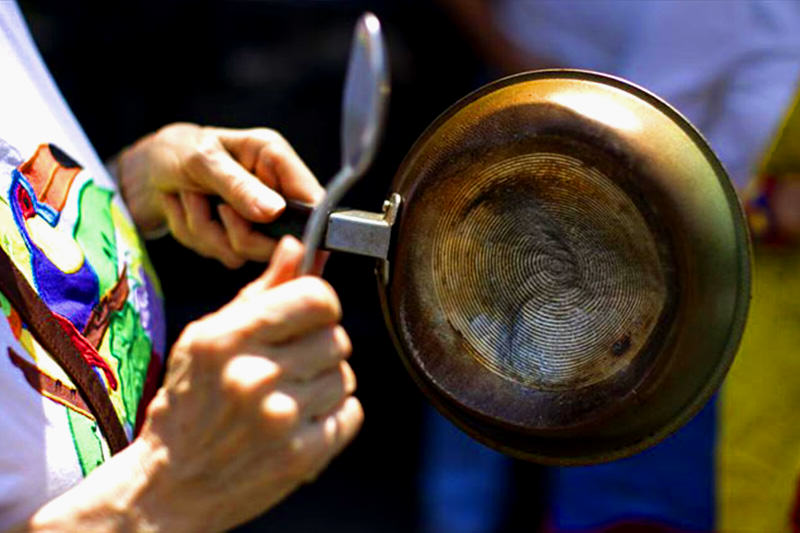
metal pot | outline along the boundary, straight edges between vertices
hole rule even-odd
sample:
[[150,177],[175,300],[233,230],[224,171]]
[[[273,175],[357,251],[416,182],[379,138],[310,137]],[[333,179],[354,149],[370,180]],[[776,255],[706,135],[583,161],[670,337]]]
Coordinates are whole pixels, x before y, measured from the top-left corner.
[[417,385],[443,414],[475,439],[510,455],[548,464],[584,464],[621,458],[653,445],[688,421],[717,389],[733,359],[745,324],[750,288],[749,242],[744,216],[727,174],[700,134],[680,114],[656,96],[621,79],[597,73],[571,70],[547,70],[520,74],[494,82],[463,98],[435,120],[411,149],[394,178],[383,215],[345,210],[329,215],[326,247],[378,257],[378,290],[386,321],[401,357]]

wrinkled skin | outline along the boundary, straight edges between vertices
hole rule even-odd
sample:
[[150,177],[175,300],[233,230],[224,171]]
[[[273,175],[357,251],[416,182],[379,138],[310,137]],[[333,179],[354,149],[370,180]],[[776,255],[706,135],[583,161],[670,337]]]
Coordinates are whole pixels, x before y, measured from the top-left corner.
[[[217,259],[230,268],[241,267],[246,260],[268,261],[276,242],[253,230],[251,222],[267,223],[279,217],[285,207],[285,198],[314,204],[322,198],[324,190],[287,141],[276,131],[264,128],[246,129],[241,130],[200,126],[187,123],[170,124],[142,139],[121,153],[117,159],[117,176],[124,199],[138,228],[147,236],[165,226],[178,242],[204,256]],[[208,196],[219,196],[224,201],[214,208]]]
[[68,492],[43,507],[17,531],[224,531],[271,508],[300,485],[315,478],[327,464],[357,433],[363,418],[360,403],[352,396],[356,380],[346,360],[351,348],[348,336],[338,323],[342,312],[334,290],[318,276],[294,277],[304,249],[299,242],[288,236],[279,243],[267,272],[246,287],[228,305],[188,326],[171,351],[164,384],[147,410],[143,429],[135,441]]

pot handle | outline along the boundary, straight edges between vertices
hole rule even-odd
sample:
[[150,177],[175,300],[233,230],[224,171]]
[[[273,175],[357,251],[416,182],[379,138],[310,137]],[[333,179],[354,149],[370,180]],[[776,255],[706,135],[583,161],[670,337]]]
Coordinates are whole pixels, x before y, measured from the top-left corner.
[[295,200],[287,199],[285,208],[278,218],[269,223],[253,223],[252,229],[277,240],[286,235],[291,235],[302,241],[305,228],[307,224],[314,207],[312,204]]
[[[289,199],[285,199],[286,205],[284,210],[277,219],[268,223],[252,223],[252,229],[269,237],[277,240],[286,235],[291,235],[295,237],[299,240],[302,240],[304,231],[314,207],[312,204],[300,201]],[[216,207],[225,202],[220,196],[210,196],[209,200],[211,207],[212,216],[219,221],[216,211]]]
[[[392,194],[384,203],[382,213],[342,208],[337,208],[330,212],[323,222],[320,248],[329,251],[339,251],[382,259],[387,259],[390,244],[392,229],[401,201],[399,194]],[[252,229],[274,239],[289,235],[302,239],[312,213],[315,206],[304,202],[287,199],[285,209],[277,219],[269,223],[252,223]],[[219,197],[215,196],[210,198],[213,208],[224,201]]]

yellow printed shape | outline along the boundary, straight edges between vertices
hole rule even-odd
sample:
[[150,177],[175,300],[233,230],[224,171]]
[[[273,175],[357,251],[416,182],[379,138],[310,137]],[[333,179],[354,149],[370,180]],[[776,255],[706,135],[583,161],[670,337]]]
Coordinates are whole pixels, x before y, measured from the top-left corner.
[[75,389],[75,386],[69,377],[62,368],[39,343],[31,334],[28,329],[23,328],[19,341],[24,349],[26,355],[30,357],[32,361],[42,373]]
[[723,387],[721,396],[717,453],[717,525],[721,532],[766,532],[775,533],[792,531],[790,520],[795,503],[800,471],[800,425],[797,414],[800,403],[800,252],[758,249],[754,259],[753,292],[748,323],[739,352]]
[[144,251],[144,245],[135,227],[117,206],[112,202],[111,207],[112,220],[117,233],[118,245],[121,254],[125,254],[124,262],[128,263],[128,276],[137,280],[140,284],[144,284],[144,280],[139,279],[139,272],[142,266],[153,284],[158,296],[163,294],[160,286],[159,279],[151,262],[148,255]]
[[71,235],[67,235],[52,226],[40,216],[36,215],[25,220],[28,235],[35,245],[42,250],[49,260],[61,271],[68,274],[77,272],[85,261],[83,252]]

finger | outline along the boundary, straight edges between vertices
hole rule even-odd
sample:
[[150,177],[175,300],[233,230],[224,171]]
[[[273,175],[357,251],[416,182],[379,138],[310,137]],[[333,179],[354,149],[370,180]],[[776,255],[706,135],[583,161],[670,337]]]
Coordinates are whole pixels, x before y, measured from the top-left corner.
[[276,247],[276,241],[252,229],[251,223],[242,217],[227,204],[218,204],[217,209],[233,251],[240,256],[255,261],[268,261]]
[[274,220],[285,207],[284,199],[243,167],[220,145],[218,150],[210,149],[198,151],[198,155],[187,160],[186,169],[190,177],[208,190],[218,194],[244,217],[254,221],[267,222]]
[[337,454],[354,438],[360,428],[363,421],[363,412],[360,402],[354,397],[350,396],[346,398],[335,412],[319,420],[313,421],[301,428],[290,444],[296,460],[304,467],[306,481],[313,480],[330,461]]
[[177,241],[187,247],[191,241],[190,232],[186,223],[186,216],[182,201],[174,194],[165,193],[161,195],[161,200],[166,221],[172,235]]
[[289,379],[298,380],[311,380],[320,374],[335,368],[350,355],[352,348],[350,340],[344,329],[339,324],[332,327],[321,329],[290,342],[270,347],[268,357],[282,368],[285,376]]
[[[237,354],[225,360],[219,373],[220,385],[221,392],[226,399],[242,405],[250,405],[267,396],[270,392],[274,391],[282,378],[282,370],[279,364],[270,359],[260,355],[248,354]],[[279,407],[276,403],[273,407]]]
[[225,232],[220,224],[211,218],[209,202],[206,196],[195,192],[187,191],[181,191],[179,196],[183,205],[186,221],[186,225],[192,238],[190,247],[203,255],[214,258],[219,260],[229,268],[239,268],[245,263],[245,259],[233,250]]
[[229,325],[232,336],[231,341],[243,349],[256,353],[263,350],[263,345],[278,345],[306,335],[320,329],[331,327],[338,322],[341,316],[341,308],[337,295],[327,282],[317,277],[306,276],[298,279],[294,279],[265,291],[250,290],[247,298],[242,301],[235,301],[224,309],[222,319]]
[[301,408],[295,396],[279,390],[275,390],[266,394],[263,398],[260,405],[261,425],[267,436],[275,440],[279,440],[288,436],[297,426],[303,418],[301,414]]
[[263,275],[257,280],[263,287],[268,289],[276,286],[295,278],[299,266],[302,261],[304,251],[302,243],[293,237],[289,236],[285,236],[279,242],[273,253],[269,266]]
[[310,415],[303,413],[304,406],[299,402],[297,393],[276,389],[281,383],[282,372],[280,366],[268,359],[259,355],[237,355],[226,361],[220,373],[220,401],[226,401],[248,412],[253,408],[258,409],[257,414],[262,428],[271,438],[280,439],[288,436],[299,424],[304,422]]
[[317,251],[315,255],[314,262],[310,274],[318,276],[322,276],[325,266],[330,256],[330,252],[324,251]]
[[328,421],[332,416],[336,426],[332,432],[330,428],[325,432],[329,438],[333,438],[332,444],[338,454],[355,437],[363,422],[364,415],[362,406],[356,397],[350,396],[345,400],[340,408],[322,421],[324,425],[333,423]]
[[259,152],[254,172],[258,176],[273,175],[277,182],[277,189],[286,197],[314,204],[318,203],[324,196],[324,190],[311,171],[288,143],[277,143],[275,144],[262,146]]
[[[214,128],[214,132],[220,142],[242,166],[250,172],[254,174],[259,157],[259,153],[264,145],[283,141],[282,136],[276,131],[264,128],[248,129],[244,130],[240,129]],[[257,176],[264,184],[277,191],[279,186],[277,175],[271,171]]]
[[312,419],[330,414],[338,406],[342,403],[344,399],[355,391],[356,385],[355,375],[349,365],[342,361],[338,366],[319,375],[311,381],[292,381],[281,384],[278,390],[295,399],[304,418]]
[[244,300],[261,297],[264,291],[295,278],[297,274],[298,267],[303,257],[303,246],[298,240],[290,236],[284,236],[278,243],[273,253],[268,267],[261,276],[246,286],[240,291],[239,296]]
[[324,190],[315,177],[289,143],[276,131],[264,128],[247,130],[216,129],[218,137],[225,148],[231,152],[241,163],[263,181],[269,184],[286,197],[316,204],[324,195]]

